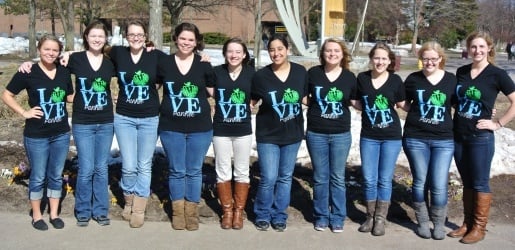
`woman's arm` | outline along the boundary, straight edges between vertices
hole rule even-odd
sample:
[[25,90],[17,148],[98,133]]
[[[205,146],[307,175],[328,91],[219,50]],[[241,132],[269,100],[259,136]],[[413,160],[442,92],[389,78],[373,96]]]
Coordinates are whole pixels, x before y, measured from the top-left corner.
[[38,106],[32,108],[28,110],[26,110],[17,102],[15,98],[15,94],[14,94],[8,90],[4,90],[1,97],[2,101],[15,112],[19,114],[26,119],[33,118],[41,118],[43,114],[40,107]]
[[357,110],[362,111],[362,105],[360,101],[358,100],[352,100],[351,98],[350,102],[352,106],[353,107]]

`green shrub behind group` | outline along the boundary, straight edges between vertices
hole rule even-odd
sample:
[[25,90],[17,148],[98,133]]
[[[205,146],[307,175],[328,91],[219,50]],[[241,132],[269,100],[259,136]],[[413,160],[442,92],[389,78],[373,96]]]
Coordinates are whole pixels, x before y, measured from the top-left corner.
[[222,44],[226,42],[229,38],[228,36],[222,33],[218,32],[205,32],[207,33],[203,33],[204,43],[207,44]]

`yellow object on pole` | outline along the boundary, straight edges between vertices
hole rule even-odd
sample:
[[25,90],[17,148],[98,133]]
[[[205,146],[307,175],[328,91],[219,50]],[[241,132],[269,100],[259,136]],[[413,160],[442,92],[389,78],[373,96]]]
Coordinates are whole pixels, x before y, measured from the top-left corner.
[[422,60],[418,59],[418,68],[420,71],[423,67],[423,65]]

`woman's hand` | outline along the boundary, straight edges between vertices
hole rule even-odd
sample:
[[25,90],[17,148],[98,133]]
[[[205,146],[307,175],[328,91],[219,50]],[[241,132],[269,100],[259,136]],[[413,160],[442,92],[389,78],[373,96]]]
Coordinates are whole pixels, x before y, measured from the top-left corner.
[[36,106],[28,110],[26,110],[22,112],[22,116],[26,119],[35,118],[39,119],[43,116],[43,112],[42,112],[40,107],[38,106]]
[[64,54],[63,52],[59,61],[61,65],[66,67],[69,61],[69,59],[71,52],[64,52]]
[[494,122],[493,120],[487,119],[481,119],[477,121],[476,128],[481,129],[486,129],[494,131],[499,129],[502,128],[501,124],[498,122]]
[[31,72],[31,68],[33,64],[32,62],[28,61],[27,62],[23,62],[20,66],[19,65],[18,72],[23,73],[29,73]]

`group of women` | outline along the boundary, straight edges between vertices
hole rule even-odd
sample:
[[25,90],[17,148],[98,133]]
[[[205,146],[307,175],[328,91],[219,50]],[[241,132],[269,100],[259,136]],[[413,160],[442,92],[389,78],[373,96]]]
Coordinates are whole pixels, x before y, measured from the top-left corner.
[[[255,225],[258,230],[286,231],[293,171],[300,143],[305,138],[313,167],[314,230],[342,233],[346,216],[345,166],[351,143],[351,106],[361,111],[362,121],[360,141],[366,219],[358,230],[378,236],[385,234],[385,224],[392,193],[392,180],[396,161],[402,146],[407,154],[413,176],[413,204],[418,225],[415,232],[422,238],[444,239],[444,225],[447,212],[447,181],[449,168],[453,155],[463,181],[464,224],[450,233],[449,237],[462,237],[461,243],[474,243],[484,238],[492,193],[488,185],[490,166],[494,151],[493,133],[515,117],[515,86],[508,74],[493,64],[494,49],[491,38],[485,32],[475,32],[468,37],[466,44],[473,62],[458,69],[456,76],[444,70],[446,55],[437,42],[426,42],[418,52],[424,68],[408,76],[404,82],[394,72],[395,56],[387,44],[377,43],[369,53],[371,69],[355,76],[349,69],[350,55],[344,43],[336,39],[326,39],[320,50],[320,64],[308,70],[288,59],[289,43],[283,36],[273,35],[266,46],[272,63],[257,71],[247,65],[250,55],[244,42],[237,38],[230,39],[223,46],[224,64],[213,68],[197,54],[203,47],[202,37],[195,24],[181,23],[172,36],[178,51],[171,55],[145,48],[148,41],[145,25],[137,21],[128,22],[125,34],[130,46],[106,48],[107,30],[101,22],[93,22],[83,34],[85,50],[64,58],[65,68],[56,63],[62,47],[56,37],[44,36],[39,43],[40,63],[21,66],[26,73],[16,73],[2,95],[3,102],[26,119],[24,134],[25,149],[32,169],[29,188],[34,228],[44,231],[48,228],[42,217],[40,206],[45,183],[50,203],[50,222],[56,229],[65,226],[57,214],[62,182],[61,174],[70,138],[65,101],[73,101],[72,131],[79,158],[75,213],[78,226],[87,226],[91,219],[108,226],[107,161],[111,139],[116,135],[123,161],[121,185],[125,200],[122,216],[133,227],[141,227],[150,190],[152,156],[159,136],[169,161],[168,181],[172,208],[172,227],[177,230],[197,230],[199,226],[198,207],[201,192],[203,160],[211,141],[214,145],[218,195],[222,209],[221,228],[241,229],[249,187],[249,158],[252,140],[251,109],[258,106],[255,132],[259,160],[260,178],[254,203]],[[506,114],[494,121],[492,112],[498,91],[506,95],[512,103]],[[25,88],[29,95],[29,111],[17,103],[13,97]],[[118,93],[114,115],[109,83],[115,75],[118,81]],[[408,111],[403,135],[397,107]],[[303,104],[307,106],[307,133],[304,132]],[[214,115],[208,101],[209,96],[215,99]],[[159,102],[158,89],[163,87],[163,99]],[[75,88],[71,85],[70,72],[75,75]],[[453,120],[450,112],[455,109]]]

